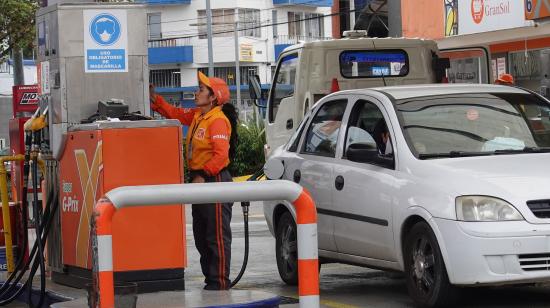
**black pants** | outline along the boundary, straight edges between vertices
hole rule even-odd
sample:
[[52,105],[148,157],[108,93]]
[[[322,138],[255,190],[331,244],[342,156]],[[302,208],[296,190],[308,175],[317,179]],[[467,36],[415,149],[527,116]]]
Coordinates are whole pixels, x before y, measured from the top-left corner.
[[[228,290],[230,285],[229,275],[230,273],[231,247],[232,236],[230,226],[232,214],[232,207],[233,203],[217,203],[213,204],[193,204],[192,208],[193,224],[193,231],[196,247],[200,254],[201,269],[205,277],[205,282],[208,288],[213,289]],[[232,178],[228,171],[225,169],[216,176],[205,178],[206,182],[231,182]]]

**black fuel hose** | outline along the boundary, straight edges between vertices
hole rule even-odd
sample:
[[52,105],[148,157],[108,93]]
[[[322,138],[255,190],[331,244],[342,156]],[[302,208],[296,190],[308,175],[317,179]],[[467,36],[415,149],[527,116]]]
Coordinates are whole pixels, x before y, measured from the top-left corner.
[[[35,221],[36,240],[38,243],[38,254],[37,258],[40,268],[40,294],[39,301],[36,307],[41,307],[45,298],[46,290],[45,291],[46,283],[46,279],[45,260],[42,241],[42,212],[41,205],[38,198],[38,159],[35,159],[31,169],[32,169],[33,195],[33,210]],[[27,281],[28,291],[28,303],[30,307],[34,307],[32,301],[32,286],[35,272],[31,271]],[[38,136],[40,132],[35,133],[35,138],[39,145],[39,140],[40,140]]]
[[[36,160],[32,169],[34,191],[33,195],[34,199],[34,205],[33,207],[35,219],[35,226],[37,237],[32,250],[26,263],[22,267],[23,261],[23,257],[28,241],[27,234],[27,209],[23,205],[23,225],[25,232],[23,242],[22,252],[15,270],[4,283],[0,289],[0,305],[6,305],[10,303],[14,300],[27,288],[29,293],[29,306],[33,307],[31,298],[32,290],[32,282],[37,269],[40,265],[41,273],[41,288],[40,299],[37,307],[42,307],[46,292],[45,287],[46,280],[45,275],[45,266],[43,250],[45,246],[45,242],[55,214],[59,205],[57,197],[54,193],[54,189],[50,190],[46,203],[46,208],[44,214],[38,202],[38,166]],[[28,185],[29,164],[30,156],[30,147],[29,136],[27,133],[26,138],[26,157],[24,171],[25,179],[23,189],[24,196],[22,196],[23,204],[26,204],[26,193]],[[30,275],[25,283],[8,299],[4,299],[17,285],[21,280],[27,268],[34,259]],[[38,131],[34,139],[36,147],[40,145],[40,136]],[[40,256],[35,258],[37,247],[40,252]],[[54,202],[54,208],[51,209],[52,202]],[[14,282],[9,283],[17,276]]]
[[233,288],[240,280],[245,272],[248,260],[249,250],[249,227],[248,223],[249,209],[250,203],[248,202],[241,202],[241,204],[243,212],[244,228],[245,244],[245,253],[243,259],[243,264],[239,273],[235,279],[231,282],[230,287],[231,288]]
[[[41,236],[41,248],[44,249],[47,237],[49,233],[54,218],[59,206],[58,196],[55,192],[52,199],[48,200],[46,207],[44,224],[42,228],[44,232]],[[19,296],[27,287],[29,280],[18,289],[13,295],[6,299],[2,299],[10,293],[7,291],[12,291],[15,286],[19,283],[26,271],[21,270],[16,278],[16,281],[10,285],[10,289],[3,292],[0,296],[0,306],[4,306],[12,302],[19,297]],[[23,269],[30,265],[31,260],[33,260],[35,256],[38,249],[38,241],[35,241],[32,249],[29,255],[29,258],[26,263]],[[35,260],[32,265],[31,272],[31,276],[34,276],[40,264]],[[31,288],[29,288],[29,292],[33,292]]]
[[[233,288],[240,280],[244,274],[246,269],[249,255],[249,212],[250,202],[241,202],[241,205],[243,213],[244,230],[245,242],[245,253],[243,259],[243,264],[239,273],[235,279],[230,283],[230,288]],[[264,175],[263,168],[256,172],[250,177],[246,181],[256,181]]]

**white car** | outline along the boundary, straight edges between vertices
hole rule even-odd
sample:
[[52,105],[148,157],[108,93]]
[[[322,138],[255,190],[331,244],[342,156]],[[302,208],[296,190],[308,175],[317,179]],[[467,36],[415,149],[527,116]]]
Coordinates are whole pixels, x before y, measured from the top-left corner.
[[[285,169],[281,178],[295,181],[308,190],[316,202],[318,217],[319,255],[321,262],[341,262],[375,268],[401,271],[405,273],[409,293],[416,303],[423,306],[437,306],[453,299],[457,286],[473,286],[536,282],[550,279],[550,102],[537,94],[520,88],[490,85],[452,85],[446,84],[390,87],[341,91],[321,99],[306,117],[288,143],[274,151],[266,166],[282,162]],[[289,284],[297,283],[297,271],[295,210],[288,202],[264,202],[264,212],[270,229],[276,238],[276,253],[279,272],[282,279]],[[268,176],[278,178],[267,170]]]

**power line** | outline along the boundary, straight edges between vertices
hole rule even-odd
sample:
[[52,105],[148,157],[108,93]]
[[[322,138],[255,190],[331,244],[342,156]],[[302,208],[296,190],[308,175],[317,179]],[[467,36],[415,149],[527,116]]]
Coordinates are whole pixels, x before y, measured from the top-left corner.
[[[238,29],[221,31],[217,32],[213,32],[212,35],[221,34],[232,33],[236,31],[241,31],[257,29],[275,26],[278,25],[288,24],[298,22],[309,20],[318,19],[340,15],[349,14],[349,13],[357,11],[357,9],[352,10],[346,10],[346,12],[342,12],[327,14],[321,14],[321,16],[306,18],[283,22],[272,23],[264,25]],[[171,37],[167,39],[183,39],[203,36],[206,34],[201,34],[200,31],[197,35],[183,36]],[[156,40],[149,40],[152,41],[160,41],[164,39],[158,39]]]
[[[253,10],[257,10],[258,12],[274,10],[284,8],[303,6],[307,6],[307,4],[316,3],[314,2],[319,2],[322,0],[312,0],[304,2],[303,2],[299,4],[293,4],[283,5],[271,8],[259,9],[251,9]],[[196,21],[207,18],[205,15],[204,17],[200,17],[184,19],[164,21],[152,23],[148,24],[150,25],[168,23],[180,22],[189,21]],[[236,11],[238,8],[234,9],[232,9],[233,13],[218,15],[212,15],[212,18],[237,15]],[[212,11],[217,10],[231,10],[231,8],[222,8],[218,9],[212,9]]]

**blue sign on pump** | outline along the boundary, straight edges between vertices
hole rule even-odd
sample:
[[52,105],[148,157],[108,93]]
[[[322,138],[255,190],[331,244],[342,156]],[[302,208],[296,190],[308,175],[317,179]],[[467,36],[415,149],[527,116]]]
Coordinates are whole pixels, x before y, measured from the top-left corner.
[[128,72],[127,23],[126,10],[86,10],[84,13],[84,26],[85,30],[84,37],[85,73],[91,73],[124,72]]

